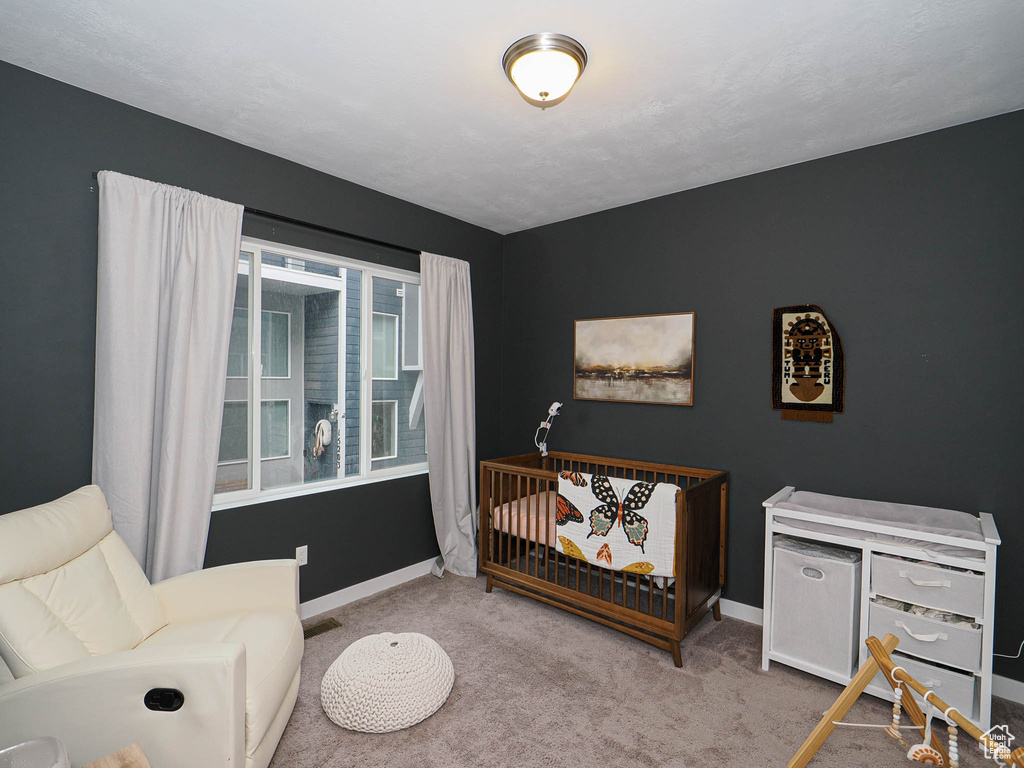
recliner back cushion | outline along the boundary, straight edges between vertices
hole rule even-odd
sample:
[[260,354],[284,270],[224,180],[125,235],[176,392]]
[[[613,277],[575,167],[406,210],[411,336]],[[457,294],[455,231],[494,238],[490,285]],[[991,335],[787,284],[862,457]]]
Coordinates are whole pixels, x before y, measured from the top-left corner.
[[128,547],[112,529],[110,514],[101,490],[90,485],[52,503],[0,516],[0,656],[16,678],[83,658],[130,649],[167,623],[162,605]]

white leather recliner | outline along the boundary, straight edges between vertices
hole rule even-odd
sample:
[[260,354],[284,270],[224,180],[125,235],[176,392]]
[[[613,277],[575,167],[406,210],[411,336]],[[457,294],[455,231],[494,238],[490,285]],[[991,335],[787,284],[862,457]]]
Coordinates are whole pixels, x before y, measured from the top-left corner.
[[303,638],[298,612],[298,569],[295,560],[265,561],[205,569],[151,585],[121,538],[113,531],[110,512],[100,488],[90,485],[53,502],[0,516],[0,748],[45,735],[62,739],[76,768],[137,741],[154,768],[225,766],[232,768],[265,768],[272,758],[297,697]]

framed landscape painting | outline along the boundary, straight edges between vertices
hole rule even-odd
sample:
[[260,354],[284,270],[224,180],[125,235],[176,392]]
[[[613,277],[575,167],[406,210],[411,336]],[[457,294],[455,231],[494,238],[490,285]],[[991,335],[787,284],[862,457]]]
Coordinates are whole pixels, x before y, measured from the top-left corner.
[[575,321],[574,399],[685,405],[693,405],[693,361],[695,321],[693,312],[582,320]]

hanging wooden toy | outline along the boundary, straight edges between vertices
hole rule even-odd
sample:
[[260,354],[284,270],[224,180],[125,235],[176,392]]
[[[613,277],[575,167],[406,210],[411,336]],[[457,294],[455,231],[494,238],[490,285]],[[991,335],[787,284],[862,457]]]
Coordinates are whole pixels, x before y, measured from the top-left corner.
[[945,764],[942,754],[931,746],[932,736],[932,721],[934,708],[929,699],[932,694],[932,690],[928,690],[922,699],[928,708],[925,723],[925,729],[922,743],[912,745],[907,752],[908,759],[927,765],[941,766]]
[[903,692],[901,684],[897,682],[894,688],[894,698],[892,710],[892,722],[890,726],[885,729],[888,734],[905,746],[907,745],[900,733],[901,707],[901,701]]
[[959,714],[955,707],[950,706],[946,709],[943,716],[947,723],[948,740],[949,768],[959,768],[958,741],[958,728],[950,713],[952,711]]

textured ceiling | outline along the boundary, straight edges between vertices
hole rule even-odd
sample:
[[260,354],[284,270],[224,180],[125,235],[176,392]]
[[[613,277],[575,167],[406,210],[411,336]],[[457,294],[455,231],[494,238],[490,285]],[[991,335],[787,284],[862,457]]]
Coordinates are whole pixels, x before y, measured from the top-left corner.
[[[0,7],[0,59],[505,234],[656,196],[1024,108],[1024,0],[669,0],[518,0],[512,4],[467,0],[344,2],[329,0],[228,2],[224,0],[4,0]],[[525,104],[504,77],[499,63],[506,46],[538,30],[560,32],[580,40],[591,60],[575,90],[562,105],[543,111]]]

